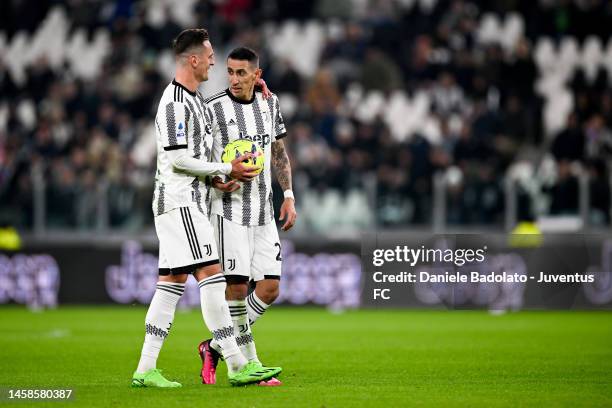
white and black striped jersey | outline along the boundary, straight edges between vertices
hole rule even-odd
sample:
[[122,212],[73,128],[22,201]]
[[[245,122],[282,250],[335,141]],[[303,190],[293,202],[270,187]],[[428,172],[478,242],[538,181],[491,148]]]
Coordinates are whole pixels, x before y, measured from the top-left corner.
[[214,139],[212,157],[212,161],[221,161],[221,156],[226,145],[233,140],[244,138],[257,142],[264,151],[265,163],[264,170],[251,181],[242,183],[242,187],[233,193],[226,193],[213,189],[211,193],[211,213],[220,215],[226,219],[247,226],[266,225],[274,220],[272,197],[271,166],[271,144],[286,135],[285,125],[280,111],[278,97],[274,95],[268,99],[264,99],[261,92],[256,91],[250,101],[242,101],[236,98],[227,89],[206,99],[206,103],[213,116],[212,130]]
[[205,184],[203,179],[188,174],[175,171],[168,154],[168,150],[186,149],[189,155],[195,158],[207,161],[211,160],[212,142],[211,113],[206,107],[203,96],[198,91],[192,92],[179,83],[173,80],[165,89],[161,98],[155,119],[157,143],[157,167],[153,203],[153,211],[155,215],[160,215],[178,207],[194,207],[207,216],[208,210],[206,204],[210,190]]

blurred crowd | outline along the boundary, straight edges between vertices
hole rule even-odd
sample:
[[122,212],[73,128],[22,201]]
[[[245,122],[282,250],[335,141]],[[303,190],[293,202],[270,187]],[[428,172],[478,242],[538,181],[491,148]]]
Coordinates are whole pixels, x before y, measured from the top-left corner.
[[[222,0],[188,2],[198,25],[208,28],[215,48],[241,43],[259,51],[267,85],[287,102],[288,144],[292,161],[297,196],[302,198],[303,223],[321,231],[341,221],[350,226],[402,226],[431,223],[435,172],[447,174],[447,221],[452,224],[501,224],[504,206],[503,177],[515,161],[551,158],[555,174],[542,182],[541,191],[549,197],[551,215],[578,212],[578,172],[585,171],[589,176],[593,223],[610,223],[610,175],[608,166],[612,151],[612,71],[599,70],[593,79],[577,68],[569,83],[574,103],[564,127],[550,135],[544,124],[544,101],[535,86],[541,74],[534,58],[534,44],[542,35],[556,40],[571,35],[580,43],[592,35],[608,45],[612,12],[612,4],[605,0],[403,1],[381,0]],[[156,155],[147,141],[154,137],[151,126],[161,91],[170,79],[159,70],[160,58],[182,27],[174,18],[164,18],[154,25],[147,18],[148,1],[14,1],[1,2],[0,29],[6,44],[19,32],[33,33],[51,9],[59,3],[65,8],[72,30],[85,27],[90,36],[99,28],[109,30],[111,49],[95,78],[81,78],[64,65],[59,69],[41,57],[27,67],[23,81],[15,80],[0,52],[0,223],[29,228],[33,226],[33,198],[42,179],[48,228],[90,228],[99,225],[102,213],[111,227],[137,230],[152,225],[151,198]],[[266,27],[286,21],[334,21],[338,34],[325,37],[318,49],[318,64],[308,76],[291,59],[279,58],[266,39]],[[434,131],[416,131],[400,138],[382,114],[358,113],[366,95],[381,94],[385,101],[399,90],[412,102],[427,94],[427,119]],[[510,48],[498,43],[481,44],[476,36],[484,12],[504,16],[511,12],[522,15],[524,30]],[[344,220],[338,221],[338,206],[346,208]],[[168,16],[172,16],[172,2],[163,2]],[[329,223],[322,215],[329,206]]]

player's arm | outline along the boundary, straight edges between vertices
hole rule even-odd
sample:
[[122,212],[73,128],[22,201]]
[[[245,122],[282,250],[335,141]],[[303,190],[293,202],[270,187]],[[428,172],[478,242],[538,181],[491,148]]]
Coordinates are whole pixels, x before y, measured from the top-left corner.
[[249,181],[257,174],[252,171],[257,168],[243,165],[242,161],[249,159],[252,155],[249,153],[235,159],[230,163],[223,163],[209,162],[190,156],[185,148],[167,151],[169,157],[172,163],[173,168],[177,171],[186,173],[201,177],[221,175],[228,175],[232,178],[242,181]]
[[[194,176],[203,177],[219,175],[228,175],[233,178],[243,181],[247,181],[253,178],[257,174],[251,173],[254,168],[246,167],[241,162],[223,163],[210,162],[195,158],[189,154],[188,143],[194,143],[193,130],[193,120],[190,119],[191,114],[185,103],[175,101],[165,105],[165,130],[166,135],[163,147],[167,154],[174,170],[180,172],[189,174]],[[247,156],[242,159],[248,159]]]
[[288,155],[285,148],[283,140],[278,139],[271,144],[272,151],[271,162],[276,174],[277,179],[284,193],[285,198],[281,207],[279,218],[281,220],[286,220],[281,230],[288,231],[295,223],[297,216],[295,208],[295,201],[292,190],[292,186],[291,167]]

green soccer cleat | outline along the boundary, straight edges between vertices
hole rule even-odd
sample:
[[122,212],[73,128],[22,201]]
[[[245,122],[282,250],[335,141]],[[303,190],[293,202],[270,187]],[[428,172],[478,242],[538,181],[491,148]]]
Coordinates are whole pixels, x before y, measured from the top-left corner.
[[282,371],[282,367],[270,367],[262,366],[264,365],[259,362],[255,361],[253,363],[257,365],[260,369],[261,370],[265,370],[273,373],[273,377],[279,375]]
[[232,374],[228,372],[228,378],[231,385],[236,386],[257,383],[268,380],[275,376],[283,370],[279,367],[266,367],[256,362],[250,362],[244,366],[242,370]]
[[135,372],[133,376],[131,386],[137,388],[147,387],[168,388],[178,388],[183,386],[180,383],[168,380],[161,374],[162,370],[158,369],[152,369],[141,374]]

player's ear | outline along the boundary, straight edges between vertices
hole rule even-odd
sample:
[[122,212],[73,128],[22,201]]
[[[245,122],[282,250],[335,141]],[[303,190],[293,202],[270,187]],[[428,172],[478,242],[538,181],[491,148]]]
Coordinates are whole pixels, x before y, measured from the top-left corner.
[[262,70],[261,68],[257,68],[255,72],[256,81],[257,80],[259,80],[262,76],[263,71]]

